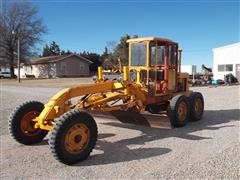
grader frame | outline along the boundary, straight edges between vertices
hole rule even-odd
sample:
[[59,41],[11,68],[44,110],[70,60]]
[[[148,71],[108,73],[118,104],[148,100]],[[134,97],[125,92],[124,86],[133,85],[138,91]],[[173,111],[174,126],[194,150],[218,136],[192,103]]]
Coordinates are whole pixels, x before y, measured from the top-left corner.
[[[14,111],[10,117],[10,132],[17,141],[24,144],[32,144],[41,141],[47,132],[51,132],[50,143],[54,156],[60,161],[66,164],[72,164],[80,161],[86,158],[92,150],[97,140],[97,127],[93,118],[86,112],[88,110],[101,112],[118,111],[131,111],[140,112],[147,110],[152,113],[157,113],[160,111],[166,111],[173,127],[179,127],[184,126],[189,119],[196,120],[200,120],[203,113],[204,103],[201,93],[189,91],[188,84],[188,74],[181,72],[181,50],[178,50],[178,43],[172,41],[167,39],[150,37],[151,38],[137,38],[128,40],[129,46],[129,66],[123,67],[123,78],[116,80],[108,80],[104,78],[102,67],[98,67],[98,76],[94,84],[86,85],[81,85],[64,89],[59,92],[51,98],[49,102],[43,106],[37,102],[31,102],[23,104]],[[72,105],[70,100],[75,97],[81,97],[77,103]]]

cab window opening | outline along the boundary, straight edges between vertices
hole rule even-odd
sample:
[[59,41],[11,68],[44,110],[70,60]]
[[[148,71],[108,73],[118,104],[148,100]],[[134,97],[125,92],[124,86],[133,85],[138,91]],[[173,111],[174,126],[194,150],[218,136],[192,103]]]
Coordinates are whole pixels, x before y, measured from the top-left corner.
[[139,43],[135,43],[131,44],[131,66],[146,66],[146,53],[147,47],[146,49],[147,45],[146,42],[143,42]]

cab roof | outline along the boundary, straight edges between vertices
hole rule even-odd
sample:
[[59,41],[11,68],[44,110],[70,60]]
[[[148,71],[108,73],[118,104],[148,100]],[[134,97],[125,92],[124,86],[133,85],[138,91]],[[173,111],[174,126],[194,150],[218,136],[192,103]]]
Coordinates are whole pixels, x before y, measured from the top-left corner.
[[167,43],[173,44],[177,44],[177,43],[169,39],[157,37],[144,37],[140,38],[136,38],[128,39],[127,42],[128,43],[140,42],[147,41],[157,41]]

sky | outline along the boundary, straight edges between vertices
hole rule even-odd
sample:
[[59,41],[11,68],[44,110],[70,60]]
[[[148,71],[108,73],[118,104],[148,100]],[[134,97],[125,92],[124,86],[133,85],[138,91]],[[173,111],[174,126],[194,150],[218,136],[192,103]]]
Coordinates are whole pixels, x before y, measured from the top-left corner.
[[191,64],[196,65],[199,70],[203,64],[211,68],[213,54],[212,49],[218,47],[238,42],[240,41],[240,17],[239,13],[240,9],[240,5],[239,0],[200,0],[196,1],[190,0],[181,1],[174,0],[164,1],[160,0],[156,1],[146,0],[119,1],[115,0],[109,1],[105,0],[99,1],[55,0],[31,0],[35,5],[39,7],[39,16],[43,18],[43,23],[47,26],[48,34],[43,36],[44,43],[38,46],[41,48],[47,43],[54,41],[59,44],[61,49],[79,52],[85,51],[96,52],[101,54],[108,43],[114,41],[119,42],[121,36],[126,34],[133,35],[137,35],[141,37],[160,37],[167,38],[179,43],[179,45],[183,50],[183,64]]

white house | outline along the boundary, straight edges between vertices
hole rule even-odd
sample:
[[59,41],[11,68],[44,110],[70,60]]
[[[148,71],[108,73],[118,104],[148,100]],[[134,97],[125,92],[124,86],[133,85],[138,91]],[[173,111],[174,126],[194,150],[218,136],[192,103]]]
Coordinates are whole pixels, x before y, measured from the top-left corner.
[[197,66],[195,65],[181,65],[181,72],[185,72],[189,74],[190,75],[196,74]]
[[220,47],[213,49],[213,77],[215,80],[220,79],[224,80],[224,75],[231,73],[240,81],[240,42],[236,43]]

